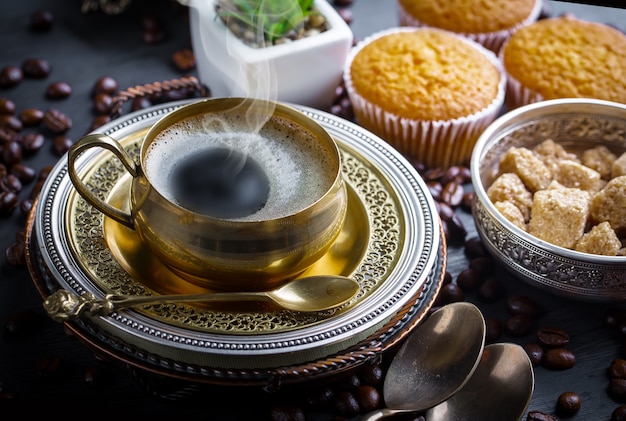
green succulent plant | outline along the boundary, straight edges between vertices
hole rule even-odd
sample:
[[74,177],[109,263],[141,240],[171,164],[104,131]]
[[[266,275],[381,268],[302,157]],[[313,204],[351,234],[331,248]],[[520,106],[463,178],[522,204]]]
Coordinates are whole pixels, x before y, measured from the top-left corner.
[[256,31],[262,30],[265,42],[272,42],[276,39],[283,37],[291,31],[302,27],[305,20],[313,11],[314,0],[221,0],[218,2],[217,15],[223,19],[234,19]]

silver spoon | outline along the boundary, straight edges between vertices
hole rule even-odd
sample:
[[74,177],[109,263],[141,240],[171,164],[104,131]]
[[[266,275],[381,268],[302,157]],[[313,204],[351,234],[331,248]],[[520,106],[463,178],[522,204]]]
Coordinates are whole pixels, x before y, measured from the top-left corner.
[[370,412],[361,421],[372,421],[396,414],[423,411],[445,401],[467,382],[478,365],[484,348],[485,336],[485,322],[481,312],[475,305],[467,302],[457,302],[442,307],[433,313],[419,326],[411,334],[392,361],[384,379],[383,396],[387,407]]
[[477,369],[464,387],[447,400],[427,411],[426,416],[427,421],[463,421],[478,420],[519,421],[528,407],[534,388],[534,373],[530,360],[522,347],[516,344],[508,343],[498,343],[486,346]]
[[221,292],[201,294],[149,295],[144,296],[107,294],[103,299],[98,299],[89,293],[80,296],[63,289],[57,291],[45,299],[44,308],[50,317],[54,320],[62,322],[79,318],[83,314],[91,316],[98,315],[107,315],[124,308],[153,304],[192,302],[260,301],[272,301],[285,309],[303,312],[312,312],[326,310],[336,307],[350,300],[359,290],[359,284],[352,279],[336,275],[319,275],[295,279],[271,291],[245,292]]

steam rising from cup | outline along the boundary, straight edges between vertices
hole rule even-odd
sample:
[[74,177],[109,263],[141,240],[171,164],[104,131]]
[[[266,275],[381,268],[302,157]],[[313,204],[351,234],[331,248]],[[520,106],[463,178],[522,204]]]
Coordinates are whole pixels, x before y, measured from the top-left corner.
[[[265,100],[265,109],[261,112],[249,113],[247,122],[249,131],[257,133],[274,112],[273,104],[277,101],[277,83],[276,72],[263,47],[257,48],[248,47],[241,49],[242,41],[228,27],[230,16],[226,15],[224,19],[226,28],[218,24],[205,26],[200,34],[202,48],[210,55],[211,62],[231,83],[231,88],[218,90],[229,92],[226,96]],[[275,0],[262,0],[258,5],[258,10],[287,15],[292,15],[294,10],[302,14],[299,3],[295,0],[283,1],[277,4]],[[178,0],[183,4],[195,9],[202,21],[210,21],[214,19],[221,19],[218,12],[218,17],[212,17],[212,10],[201,3],[208,0]],[[253,24],[253,30],[257,45],[262,46],[266,44],[263,21],[266,15],[256,14],[246,15]],[[225,28],[227,49],[212,48],[211,40],[216,39],[209,34],[216,31],[224,31]],[[231,67],[225,64],[232,62],[231,58],[235,58],[239,68],[234,73]],[[211,7],[215,8],[221,4],[221,0],[214,0]],[[240,60],[240,56],[245,52],[248,60]],[[283,9],[277,9],[277,5],[282,5]],[[214,81],[206,81],[209,85]]]

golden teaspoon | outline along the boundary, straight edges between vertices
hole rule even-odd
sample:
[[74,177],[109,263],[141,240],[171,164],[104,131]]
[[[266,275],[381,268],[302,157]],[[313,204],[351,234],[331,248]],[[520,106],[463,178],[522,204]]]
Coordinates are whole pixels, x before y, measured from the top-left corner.
[[57,291],[44,300],[44,309],[53,320],[61,322],[77,319],[83,315],[92,316],[105,316],[121,309],[145,305],[171,303],[194,302],[260,301],[271,301],[285,309],[302,312],[312,312],[326,310],[339,306],[354,297],[359,290],[359,283],[349,278],[336,275],[319,275],[295,279],[273,290],[253,292],[221,292],[201,294],[147,295],[143,296],[108,294],[102,299],[98,299],[89,293],[81,295],[77,295],[63,289]]

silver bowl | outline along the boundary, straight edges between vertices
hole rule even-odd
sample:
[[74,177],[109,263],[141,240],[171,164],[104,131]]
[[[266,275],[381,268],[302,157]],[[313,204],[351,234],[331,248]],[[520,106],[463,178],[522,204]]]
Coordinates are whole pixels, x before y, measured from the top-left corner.
[[626,105],[605,101],[589,99],[557,99],[530,104],[511,111],[501,116],[486,129],[477,141],[470,163],[473,187],[475,192],[472,213],[478,233],[489,252],[518,278],[530,284],[550,291],[558,295],[590,301],[621,301],[626,299],[626,257],[593,255],[556,246],[540,239],[515,226],[501,214],[487,196],[486,190],[495,177],[500,158],[511,146],[531,148],[549,138],[567,147],[589,148],[601,143],[619,154],[626,151]]

